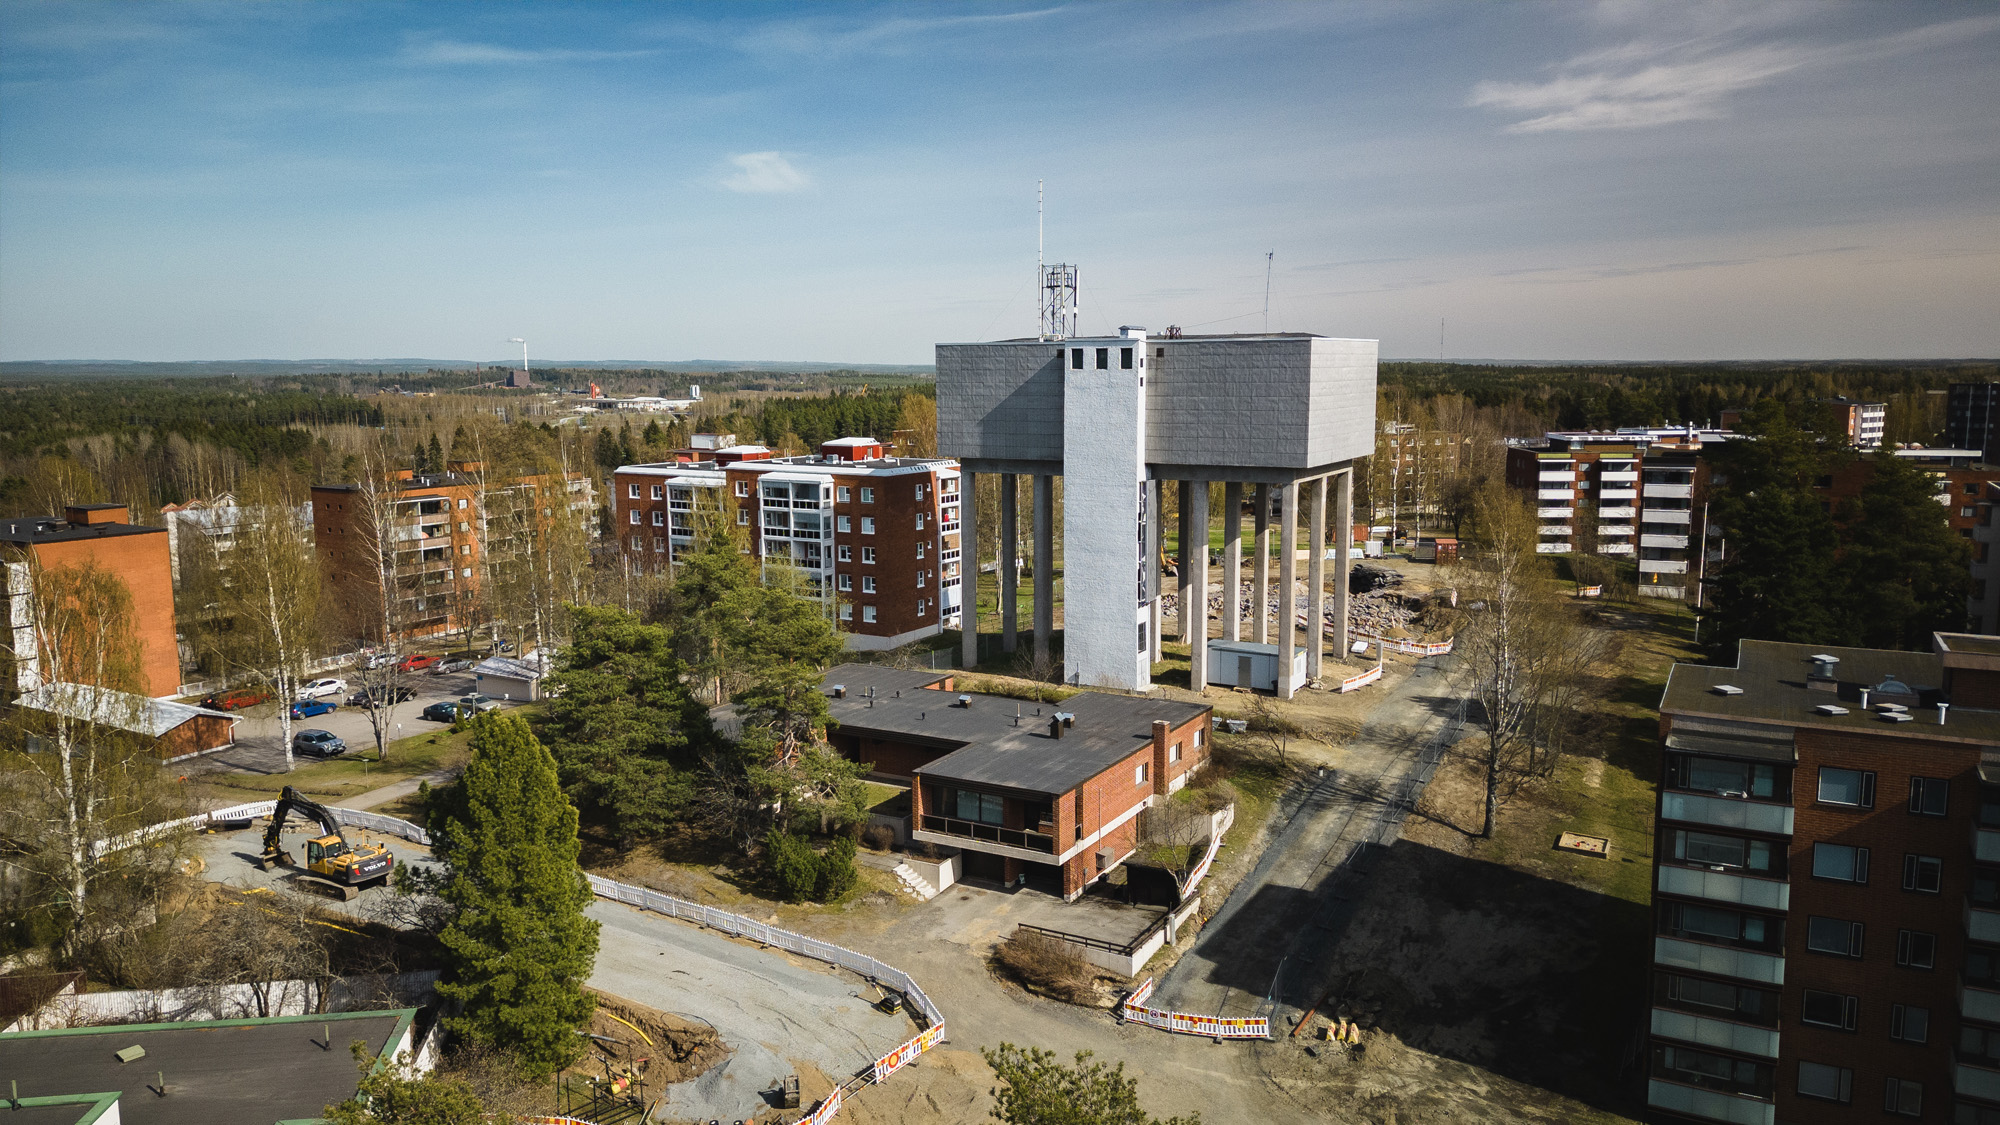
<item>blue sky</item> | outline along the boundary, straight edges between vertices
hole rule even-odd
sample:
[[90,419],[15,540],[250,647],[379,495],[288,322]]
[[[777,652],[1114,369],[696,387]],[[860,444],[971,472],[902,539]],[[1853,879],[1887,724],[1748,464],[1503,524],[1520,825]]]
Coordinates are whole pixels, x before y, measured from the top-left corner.
[[1380,338],[1385,357],[1436,356],[1440,317],[1450,357],[1642,359],[1995,356],[2000,348],[2000,13],[1995,4],[1385,3],[751,4],[9,3],[0,19],[0,359],[505,358],[523,335],[533,357],[929,362],[932,343],[1032,333],[1036,179],[1046,180],[1048,259],[1081,264],[1084,330],[1177,323],[1193,331],[1262,330],[1266,251],[1272,260],[1270,328]]

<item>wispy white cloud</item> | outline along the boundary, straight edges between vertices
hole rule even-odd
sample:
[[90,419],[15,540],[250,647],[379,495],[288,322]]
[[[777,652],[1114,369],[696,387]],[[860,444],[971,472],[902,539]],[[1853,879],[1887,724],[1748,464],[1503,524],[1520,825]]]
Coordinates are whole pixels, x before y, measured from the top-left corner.
[[931,17],[896,17],[856,26],[842,26],[832,21],[788,21],[763,24],[737,41],[737,47],[754,54],[838,56],[892,47],[904,40],[935,33],[963,31],[984,27],[1018,24],[1051,16],[1065,10],[1060,6],[1004,13]]
[[729,159],[738,171],[722,179],[722,186],[736,192],[762,194],[782,194],[799,192],[810,186],[810,179],[794,166],[782,153],[775,151],[738,154]]
[[1727,35],[1700,35],[1668,41],[1638,39],[1578,55],[1553,68],[1556,76],[1543,81],[1481,81],[1472,88],[1469,106],[1532,114],[1503,128],[1509,133],[1633,129],[1727,117],[1731,96],[1771,83],[1791,72],[1903,55],[1961,43],[2000,31],[2000,16],[1978,16],[1936,23],[1886,36],[1843,43],[1781,42],[1739,46]]
[[453,40],[431,40],[407,45],[399,56],[402,62],[424,65],[494,65],[602,61],[641,57],[655,53],[647,50],[597,50],[560,48],[524,49],[493,44]]

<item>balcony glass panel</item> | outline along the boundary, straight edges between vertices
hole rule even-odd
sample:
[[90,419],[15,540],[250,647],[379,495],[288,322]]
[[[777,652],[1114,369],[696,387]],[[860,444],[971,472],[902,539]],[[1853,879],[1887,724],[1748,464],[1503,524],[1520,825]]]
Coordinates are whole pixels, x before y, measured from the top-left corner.
[[1671,1010],[1654,1008],[1651,1017],[1651,1030],[1653,1034],[1741,1053],[1773,1058],[1778,1056],[1779,1034],[1776,1030],[1756,1027]]
[[1973,940],[1993,944],[2000,944],[2000,912],[1971,908],[1967,910],[1967,936]]
[[1599,507],[1598,514],[1600,518],[1632,519],[1637,516],[1637,510],[1628,505]]
[[1975,840],[1975,856],[1979,861],[2000,863],[2000,831],[1984,829],[1977,829]]
[[1648,1085],[1648,1104],[1653,1107],[1703,1117],[1736,1125],[1773,1125],[1775,1106],[1769,1103],[1716,1091],[1703,1090],[1651,1079]]
[[1972,988],[1961,988],[1961,1014],[1968,1018],[1994,1024],[2000,1024],[2000,994]]
[[1770,833],[1792,834],[1794,811],[1790,806],[1761,803],[1670,791],[1663,794],[1661,814],[1666,819]]
[[1728,873],[1673,866],[1661,866],[1658,870],[1658,890],[1665,893],[1786,911],[1789,906],[1789,885],[1782,881],[1749,878]]
[[1664,936],[1655,936],[1655,963],[1768,984],[1782,985],[1784,976],[1784,961],[1782,957],[1752,951],[1712,946]]

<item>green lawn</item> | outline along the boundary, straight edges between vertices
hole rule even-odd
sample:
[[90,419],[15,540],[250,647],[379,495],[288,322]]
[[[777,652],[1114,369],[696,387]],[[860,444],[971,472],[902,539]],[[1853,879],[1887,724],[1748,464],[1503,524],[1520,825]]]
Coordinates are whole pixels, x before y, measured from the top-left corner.
[[220,773],[204,777],[201,782],[217,797],[240,800],[276,793],[289,785],[312,797],[339,798],[354,796],[401,780],[463,765],[469,757],[468,734],[441,727],[434,731],[415,735],[390,743],[386,761],[375,762],[372,749],[358,749],[343,758],[307,764],[302,760],[290,774]]

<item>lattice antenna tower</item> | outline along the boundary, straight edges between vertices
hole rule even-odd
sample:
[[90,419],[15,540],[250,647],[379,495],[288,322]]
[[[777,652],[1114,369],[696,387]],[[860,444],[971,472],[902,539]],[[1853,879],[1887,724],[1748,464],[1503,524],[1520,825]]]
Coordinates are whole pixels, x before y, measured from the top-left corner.
[[1043,182],[1038,180],[1037,194],[1038,244],[1037,270],[1038,274],[1040,337],[1044,340],[1061,340],[1077,335],[1079,268],[1065,264],[1049,265],[1044,262],[1043,239]]

